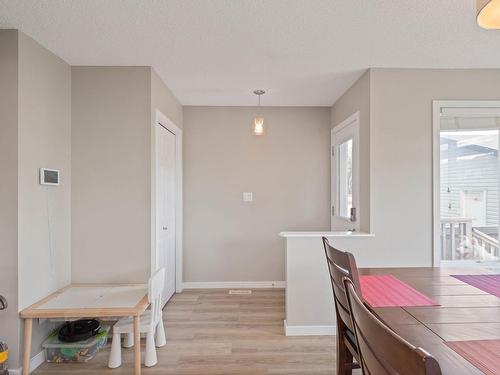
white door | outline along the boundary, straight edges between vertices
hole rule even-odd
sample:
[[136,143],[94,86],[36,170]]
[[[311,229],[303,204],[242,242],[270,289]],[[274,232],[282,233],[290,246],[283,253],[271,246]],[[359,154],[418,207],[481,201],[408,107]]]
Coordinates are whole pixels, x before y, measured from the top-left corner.
[[486,191],[482,190],[462,190],[461,193],[462,215],[463,217],[472,218],[472,227],[478,227],[486,225]]
[[176,198],[176,136],[171,132],[158,123],[156,137],[156,146],[157,150],[156,171],[157,218],[156,222],[158,226],[156,230],[157,236],[156,263],[158,268],[165,267],[166,271],[165,282],[165,287],[163,295],[163,305],[167,302],[175,292],[176,268],[176,258],[175,254],[176,248],[175,208]]
[[331,130],[331,227],[332,231],[359,230],[359,216],[360,212],[359,207],[359,119],[358,112]]

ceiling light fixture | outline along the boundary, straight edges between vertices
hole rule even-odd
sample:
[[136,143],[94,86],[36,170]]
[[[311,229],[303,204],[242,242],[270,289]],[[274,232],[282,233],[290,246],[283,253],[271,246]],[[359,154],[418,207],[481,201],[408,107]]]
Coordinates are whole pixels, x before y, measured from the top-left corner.
[[477,10],[477,23],[481,28],[488,29],[500,29],[500,0],[476,0]]
[[258,89],[260,90],[254,90],[254,94],[258,96],[258,115],[254,118],[253,125],[253,131],[254,135],[263,135],[264,133],[264,119],[261,114],[261,108],[260,110],[261,102],[261,96],[265,94],[264,90]]

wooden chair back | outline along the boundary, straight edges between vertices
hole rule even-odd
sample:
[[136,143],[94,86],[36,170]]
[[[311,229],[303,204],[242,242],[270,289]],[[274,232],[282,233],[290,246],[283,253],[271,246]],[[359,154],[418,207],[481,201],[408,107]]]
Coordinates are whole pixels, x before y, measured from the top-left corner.
[[365,305],[357,293],[354,283],[346,277],[343,282],[347,293],[354,331],[358,345],[361,367],[364,375],[441,375],[440,367],[436,359],[422,349],[414,346],[395,333],[372,313]]
[[331,246],[327,238],[322,237],[331,281],[337,315],[337,317],[341,319],[348,329],[354,332],[353,330],[348,302],[343,279],[347,278],[351,280],[355,286],[356,290],[360,290],[359,275],[354,256],[351,253],[338,250]]
[[151,324],[154,328],[160,320],[162,315],[162,296],[164,288],[165,282],[165,268],[159,268],[150,278],[148,284],[148,300],[150,304],[151,316]]

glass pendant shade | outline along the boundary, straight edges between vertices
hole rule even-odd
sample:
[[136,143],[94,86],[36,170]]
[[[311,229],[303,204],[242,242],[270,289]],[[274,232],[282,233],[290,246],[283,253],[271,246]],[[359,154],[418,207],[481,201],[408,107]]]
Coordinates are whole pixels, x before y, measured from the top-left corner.
[[253,129],[254,135],[263,135],[264,133],[264,118],[262,117],[255,117],[254,120]]
[[477,23],[481,28],[488,29],[500,29],[500,0],[476,0],[477,8]]
[[259,115],[254,118],[253,123],[253,134],[259,136],[264,134],[264,119],[261,115],[260,117],[261,96],[266,93],[265,92],[264,90],[260,89],[256,90],[254,90],[254,94],[258,96],[258,111]]

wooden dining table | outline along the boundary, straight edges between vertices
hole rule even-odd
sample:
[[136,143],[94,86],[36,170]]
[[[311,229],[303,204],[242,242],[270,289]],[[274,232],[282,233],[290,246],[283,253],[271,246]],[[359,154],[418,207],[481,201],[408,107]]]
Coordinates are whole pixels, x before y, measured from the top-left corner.
[[413,345],[423,348],[435,357],[439,362],[443,375],[482,374],[484,373],[447,346],[445,341],[480,340],[487,340],[500,339],[500,298],[496,297],[451,276],[452,275],[490,274],[499,273],[483,268],[363,268],[359,270],[361,275],[392,275],[437,302],[441,306],[409,307],[383,307],[373,308],[376,314],[390,327]]

